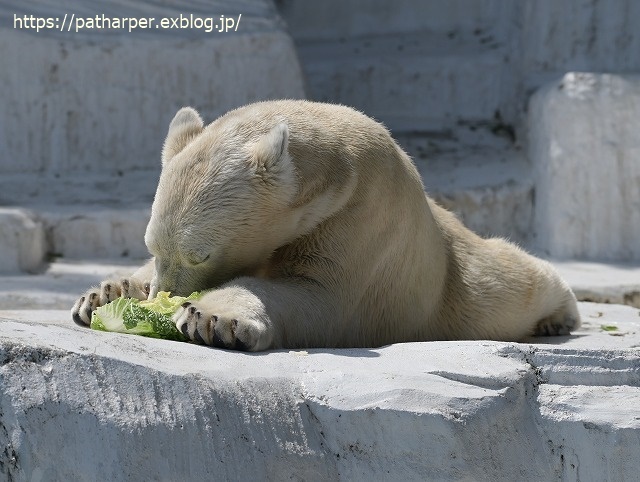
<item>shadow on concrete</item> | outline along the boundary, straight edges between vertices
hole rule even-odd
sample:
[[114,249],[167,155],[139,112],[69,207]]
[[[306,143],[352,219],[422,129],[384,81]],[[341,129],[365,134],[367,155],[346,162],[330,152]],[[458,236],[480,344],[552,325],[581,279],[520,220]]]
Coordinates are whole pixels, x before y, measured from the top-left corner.
[[284,353],[299,354],[299,356],[310,356],[324,354],[340,357],[357,358],[371,358],[380,357],[381,355],[372,348],[304,348],[286,349],[270,350],[258,352],[240,352],[236,350],[231,350],[211,347],[211,349],[227,351],[227,352],[238,353],[251,357],[257,356],[258,357],[276,353]]
[[533,336],[525,339],[520,343],[524,343],[540,345],[561,345],[569,342],[575,340],[590,336],[587,334],[572,334],[574,335],[551,336]]

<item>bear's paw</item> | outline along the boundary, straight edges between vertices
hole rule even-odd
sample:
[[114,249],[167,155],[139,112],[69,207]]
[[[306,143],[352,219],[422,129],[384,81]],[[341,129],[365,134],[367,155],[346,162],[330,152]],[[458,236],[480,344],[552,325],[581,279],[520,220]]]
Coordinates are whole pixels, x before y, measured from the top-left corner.
[[255,317],[248,309],[245,313],[241,308],[232,311],[224,310],[217,312],[214,306],[205,308],[201,303],[185,302],[174,316],[174,320],[178,329],[193,342],[220,348],[243,351],[255,351],[263,349],[270,344],[270,338],[267,327],[263,321]]
[[71,311],[72,318],[75,323],[80,326],[89,326],[91,323],[92,313],[98,308],[120,297],[133,298],[140,300],[146,300],[150,291],[150,281],[143,281],[133,277],[116,280],[106,280],[102,282],[100,286],[89,290],[76,301]]
[[540,320],[535,328],[534,335],[537,336],[564,336],[568,335],[580,326],[579,318],[570,312],[560,311]]

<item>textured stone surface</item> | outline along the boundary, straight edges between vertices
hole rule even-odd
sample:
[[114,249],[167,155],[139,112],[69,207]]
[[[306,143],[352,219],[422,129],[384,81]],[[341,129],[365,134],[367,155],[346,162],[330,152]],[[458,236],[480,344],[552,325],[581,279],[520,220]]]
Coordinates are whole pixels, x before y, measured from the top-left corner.
[[536,192],[535,219],[536,245],[546,254],[559,258],[619,260],[640,260],[640,144],[637,134],[640,130],[640,77],[586,73],[569,73],[559,80],[551,83],[537,92],[530,102],[530,157],[534,167]]
[[62,257],[68,260],[117,259],[142,259],[150,256],[144,242],[144,235],[150,214],[150,203],[146,205],[129,205],[125,207],[108,207],[92,204],[71,206],[67,205],[58,205],[40,206],[36,209],[12,208],[0,208],[0,273],[34,272],[43,268],[44,261],[50,257]]
[[[640,422],[636,408],[640,400],[640,318],[636,309],[607,305],[581,304],[586,327],[572,337],[533,340],[529,343],[463,342],[408,343],[375,349],[286,351],[249,354],[77,328],[68,321],[68,311],[2,312],[0,326],[0,442],[5,449],[0,455],[0,472],[14,480],[104,479],[115,480],[201,480],[205,479],[304,480],[517,480],[632,480],[640,460]],[[602,323],[617,324],[616,336],[599,328]]]

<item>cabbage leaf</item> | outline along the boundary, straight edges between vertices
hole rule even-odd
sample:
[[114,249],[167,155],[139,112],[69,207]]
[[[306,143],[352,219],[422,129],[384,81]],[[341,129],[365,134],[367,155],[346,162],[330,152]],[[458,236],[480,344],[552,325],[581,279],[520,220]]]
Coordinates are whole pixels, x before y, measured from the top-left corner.
[[199,298],[200,292],[195,292],[186,297],[176,296],[172,297],[169,292],[159,292],[155,299],[142,301],[135,299],[121,297],[98,308],[93,312],[90,327],[96,330],[131,334],[178,341],[188,341],[187,337],[177,329],[172,319],[172,315],[176,312],[185,301],[191,301]]

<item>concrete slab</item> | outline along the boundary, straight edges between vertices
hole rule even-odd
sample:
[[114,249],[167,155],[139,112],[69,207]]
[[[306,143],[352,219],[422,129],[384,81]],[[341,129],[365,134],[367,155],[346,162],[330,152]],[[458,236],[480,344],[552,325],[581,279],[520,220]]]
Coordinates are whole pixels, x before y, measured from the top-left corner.
[[[0,314],[0,443],[7,449],[0,454],[0,473],[15,480],[95,479],[200,480],[207,478],[273,480],[516,480],[577,480],[585,474],[596,474],[598,480],[632,480],[640,457],[640,424],[635,409],[640,401],[640,317],[635,308],[582,303],[585,328],[573,336],[533,340],[527,343],[469,342],[408,343],[373,349],[284,351],[250,354],[82,329],[65,320],[69,312],[4,312]],[[600,328],[600,324],[618,325],[618,337]]]

